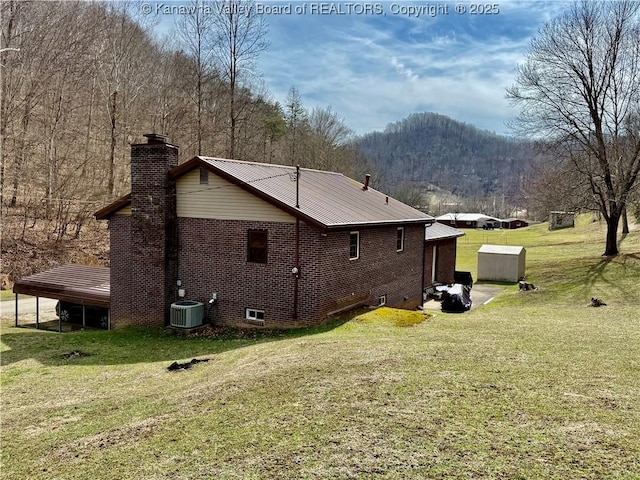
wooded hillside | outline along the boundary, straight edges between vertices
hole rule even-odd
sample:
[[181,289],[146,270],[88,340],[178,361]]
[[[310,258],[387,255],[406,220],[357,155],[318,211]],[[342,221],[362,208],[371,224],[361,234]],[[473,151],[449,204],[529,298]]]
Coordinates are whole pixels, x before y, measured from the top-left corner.
[[[353,174],[361,160],[346,143],[351,133],[337,113],[328,108],[305,109],[294,87],[284,107],[269,98],[261,83],[255,60],[268,47],[266,22],[251,9],[237,7],[251,0],[229,0],[210,2],[191,0],[189,12],[177,18],[171,35],[159,41],[153,34],[156,17],[142,14],[140,5],[134,2],[95,2],[73,1],[51,2],[5,1],[1,3],[0,69],[2,73],[0,112],[0,204],[3,220],[3,273],[15,278],[68,259],[66,241],[80,239],[87,229],[100,229],[91,216],[99,208],[130,190],[130,144],[144,141],[143,133],[165,133],[180,149],[180,162],[199,154],[262,162],[298,164],[305,167],[331,169]],[[104,262],[105,237],[94,258],[85,258],[83,262]]]
[[484,198],[490,195],[504,195],[515,201],[520,196],[522,183],[528,171],[533,154],[532,145],[493,134],[436,113],[415,113],[403,120],[389,125],[384,131],[367,134],[358,139],[357,143],[366,157],[380,169],[382,177],[391,183],[409,182],[432,183],[459,196]]

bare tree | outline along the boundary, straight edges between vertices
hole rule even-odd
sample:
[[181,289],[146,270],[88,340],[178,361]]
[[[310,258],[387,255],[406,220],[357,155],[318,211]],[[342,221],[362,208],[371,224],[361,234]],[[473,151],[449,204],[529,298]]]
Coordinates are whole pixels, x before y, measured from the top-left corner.
[[192,96],[197,112],[196,118],[197,122],[196,132],[197,154],[202,155],[204,105],[206,93],[206,83],[211,80],[213,72],[213,48],[215,40],[213,8],[210,1],[203,0],[192,0],[188,6],[188,14],[178,16],[176,20],[177,31],[180,43],[185,52],[192,60],[190,73],[194,83],[195,91]]
[[327,170],[334,170],[349,174],[353,168],[352,162],[353,158],[349,149],[345,147],[353,135],[353,131],[348,127],[341,116],[330,107],[325,108],[314,108],[309,115],[309,136],[306,140],[310,153],[307,166]]
[[558,161],[570,164],[577,184],[585,183],[607,224],[605,256],[618,255],[617,235],[618,225],[632,190],[637,186],[640,168],[640,3],[627,0],[613,2],[582,0],[575,3],[564,13],[547,23],[531,43],[526,62],[519,67],[515,85],[508,89],[507,96],[521,107],[521,114],[513,123],[514,130],[548,140],[554,149]]
[[[113,197],[123,186],[118,184],[116,176],[118,164],[117,158],[120,151],[122,162],[127,162],[128,137],[132,128],[130,115],[135,111],[135,106],[149,84],[150,70],[148,53],[155,50],[146,31],[151,27],[150,18],[140,14],[131,1],[109,3],[105,5],[103,22],[106,26],[106,34],[100,38],[96,48],[95,67],[98,73],[99,85],[108,117],[110,149],[107,165],[108,193]],[[118,149],[118,140],[122,142]]]
[[228,140],[227,157],[235,158],[237,151],[237,135],[247,101],[250,97],[247,90],[251,83],[252,77],[256,76],[256,61],[259,55],[267,49],[269,45],[266,39],[267,25],[263,16],[256,13],[255,2],[251,0],[220,0],[215,6],[214,24],[216,31],[216,40],[214,44],[214,53],[219,75],[224,83],[227,92],[228,110]]

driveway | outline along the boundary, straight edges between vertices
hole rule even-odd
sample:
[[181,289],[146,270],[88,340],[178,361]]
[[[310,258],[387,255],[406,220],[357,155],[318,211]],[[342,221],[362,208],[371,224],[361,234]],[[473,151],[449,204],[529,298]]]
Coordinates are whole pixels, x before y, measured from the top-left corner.
[[[490,301],[499,293],[504,290],[504,287],[480,284],[474,284],[471,291],[472,309],[474,309]],[[428,311],[441,311],[441,302],[434,300],[430,300],[423,305],[423,310]]]
[[[21,296],[18,301],[18,312],[20,317],[27,315],[35,317],[36,309],[36,297],[25,297]],[[40,297],[39,300],[39,310],[41,319],[51,317],[56,319],[55,307],[58,300]],[[0,302],[0,318],[10,318],[15,319],[15,298],[13,299]]]

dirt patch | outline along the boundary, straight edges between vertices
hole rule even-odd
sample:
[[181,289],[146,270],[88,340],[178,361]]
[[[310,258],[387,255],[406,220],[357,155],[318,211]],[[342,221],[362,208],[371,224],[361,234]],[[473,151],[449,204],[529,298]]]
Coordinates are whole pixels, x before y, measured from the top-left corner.
[[83,352],[79,350],[74,350],[74,351],[61,355],[62,358],[66,360],[83,357],[90,356],[91,354]]

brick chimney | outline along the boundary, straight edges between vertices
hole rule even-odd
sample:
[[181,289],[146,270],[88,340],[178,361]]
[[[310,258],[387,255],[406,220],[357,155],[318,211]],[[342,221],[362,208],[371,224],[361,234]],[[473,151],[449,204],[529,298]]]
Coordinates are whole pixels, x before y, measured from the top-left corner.
[[175,183],[168,180],[168,170],[178,165],[178,147],[168,143],[168,137],[160,134],[146,134],[147,143],[131,145],[131,205],[132,209],[131,228],[131,273],[133,292],[130,291],[131,319],[135,324],[160,327],[167,325],[169,321],[169,310],[175,288],[177,244],[176,229],[176,206]]

